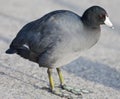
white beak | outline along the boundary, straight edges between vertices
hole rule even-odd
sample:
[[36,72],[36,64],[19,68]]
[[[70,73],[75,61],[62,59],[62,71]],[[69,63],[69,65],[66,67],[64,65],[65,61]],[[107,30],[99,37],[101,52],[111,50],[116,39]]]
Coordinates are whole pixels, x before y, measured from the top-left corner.
[[112,28],[113,29],[114,29],[113,25],[108,16],[106,16],[104,23],[108,26]]

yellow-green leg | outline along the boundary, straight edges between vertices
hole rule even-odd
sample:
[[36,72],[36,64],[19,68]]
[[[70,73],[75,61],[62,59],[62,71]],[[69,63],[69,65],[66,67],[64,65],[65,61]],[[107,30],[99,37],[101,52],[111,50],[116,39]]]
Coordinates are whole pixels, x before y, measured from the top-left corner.
[[64,84],[64,79],[60,68],[56,68],[57,70],[60,81],[60,85],[63,86]]
[[52,75],[52,69],[50,68],[48,68],[47,73],[48,71],[48,75],[50,87],[52,93],[58,96],[63,97],[69,97],[65,95],[64,94],[61,90],[55,90],[54,87],[54,83]]
[[48,68],[47,73],[48,71],[48,76],[49,80],[50,88],[53,94],[57,95],[61,97],[65,97],[69,99],[71,99],[72,96],[69,94],[64,93],[64,91],[65,90],[70,92],[76,95],[81,95],[81,90],[77,90],[74,88],[69,87],[71,86],[66,86],[64,83],[64,81],[61,70],[59,69],[61,68],[56,68],[59,76],[60,82],[60,86],[61,84],[62,89],[65,89],[63,90],[55,90],[54,86],[55,88],[53,79],[52,74],[52,69],[50,68]]
[[48,75],[49,81],[51,91],[55,90],[54,89],[54,83],[52,75],[52,69],[50,68],[49,67],[47,71]]
[[[50,68],[48,68],[48,72],[47,70],[48,74],[48,75],[50,86],[51,92],[56,95],[62,97],[66,97],[68,99],[72,99],[70,95],[68,94],[66,94],[60,90],[55,90],[54,86],[55,88],[53,79],[52,74],[52,69]],[[61,80],[60,79],[62,85],[63,82],[62,75],[60,72],[60,76]]]
[[79,89],[73,88],[64,84],[64,79],[61,71],[60,68],[56,68],[57,70],[60,81],[60,84],[62,88],[63,89],[72,93],[76,95],[81,95],[81,94],[83,90]]

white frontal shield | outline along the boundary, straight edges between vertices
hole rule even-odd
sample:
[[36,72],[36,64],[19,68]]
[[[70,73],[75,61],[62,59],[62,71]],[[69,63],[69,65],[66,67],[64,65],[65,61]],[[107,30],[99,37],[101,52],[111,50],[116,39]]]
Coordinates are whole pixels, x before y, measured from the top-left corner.
[[106,16],[104,23],[108,26],[112,28],[113,29],[114,29],[113,25],[108,16]]

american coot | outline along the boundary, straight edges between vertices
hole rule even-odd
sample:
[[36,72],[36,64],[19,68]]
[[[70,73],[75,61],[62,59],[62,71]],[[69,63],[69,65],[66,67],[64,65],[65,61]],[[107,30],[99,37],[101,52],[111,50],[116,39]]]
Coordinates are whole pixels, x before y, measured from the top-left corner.
[[65,65],[76,59],[80,56],[80,52],[91,47],[96,44],[99,39],[101,28],[100,30],[100,25],[105,24],[113,28],[113,26],[108,17],[107,13],[104,9],[99,6],[93,6],[89,8],[83,13],[82,17],[71,11],[65,10],[59,10],[51,12],[39,19],[31,22],[24,26],[19,32],[15,38],[12,42],[9,49],[5,52],[8,54],[13,54],[15,53],[26,59],[28,59],[31,61],[38,63],[40,67],[44,67],[48,68],[48,74],[50,86],[51,91],[55,93],[54,88],[54,82],[52,76],[52,68],[56,68],[60,79],[60,83],[62,87],[62,88],[66,88],[64,85],[62,74],[60,68],[60,67]]

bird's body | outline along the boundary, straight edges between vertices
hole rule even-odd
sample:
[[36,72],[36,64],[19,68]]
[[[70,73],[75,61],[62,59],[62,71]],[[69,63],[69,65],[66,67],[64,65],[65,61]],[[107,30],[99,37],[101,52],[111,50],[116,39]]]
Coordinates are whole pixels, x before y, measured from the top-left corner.
[[[95,30],[87,30],[83,29],[86,28],[82,22],[80,17],[75,14],[71,12],[65,11],[67,12],[61,12],[56,18],[57,18],[57,22],[52,21],[49,23],[53,23],[53,28],[51,28],[52,33],[57,34],[57,38],[58,38],[56,43],[52,50],[53,50],[50,56],[50,60],[53,60],[50,62],[54,62],[51,65],[51,66],[56,67],[63,66],[78,58],[80,56],[80,52],[85,49],[87,49],[93,46],[98,40],[100,35],[100,31],[95,29]],[[57,28],[56,30],[54,26],[54,25],[54,23]],[[54,16],[51,18],[55,18],[56,17]]]
[[[101,24],[105,24],[111,27],[112,27],[112,23],[111,23],[105,10],[102,8],[98,6],[92,6],[85,11],[82,16],[80,16],[73,12],[65,10],[58,10],[47,14],[41,18],[37,20],[31,22],[24,26],[19,32],[15,38],[12,42],[9,49],[5,53],[11,54],[15,53],[26,59],[28,59],[31,61],[38,63],[40,67],[47,67],[48,69],[48,74],[50,85],[51,90],[53,91],[54,87],[53,79],[51,74],[51,70],[52,68],[56,68],[60,79],[60,82],[63,88],[64,83],[63,82],[63,78],[59,67],[63,66],[71,62],[79,57],[80,57],[80,52],[83,50],[88,49],[94,45],[96,44],[99,39],[100,35],[100,26]],[[59,95],[58,93],[54,92],[55,94]]]
[[54,68],[58,67],[63,66],[78,58],[80,56],[80,52],[85,49],[87,49],[91,47],[99,40],[100,34],[100,29],[98,28],[88,29],[90,28],[85,27],[83,23],[82,22],[81,17],[74,13],[70,11],[63,10],[57,11],[48,14],[44,16],[44,19],[42,19],[42,18],[32,22],[24,26],[13,41],[11,45],[12,48],[16,47],[15,48],[18,50],[23,48],[21,47],[27,47],[23,45],[27,45],[30,53],[31,57],[28,57],[28,59],[34,60],[40,65],[38,66],[46,67],[50,67]]

